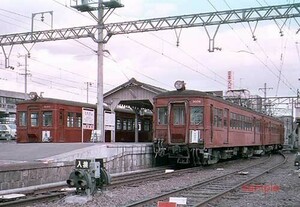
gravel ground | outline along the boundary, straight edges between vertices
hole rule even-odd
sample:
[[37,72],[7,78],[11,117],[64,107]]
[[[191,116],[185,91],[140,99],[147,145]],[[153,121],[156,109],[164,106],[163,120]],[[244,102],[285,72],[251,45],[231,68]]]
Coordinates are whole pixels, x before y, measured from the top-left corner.
[[[68,197],[55,202],[34,205],[34,206],[45,207],[55,207],[62,206],[69,207],[73,206],[106,207],[122,207],[129,203],[157,195],[161,192],[190,185],[199,181],[232,171],[238,168],[261,161],[261,159],[250,159],[248,160],[240,160],[217,164],[212,167],[201,169],[199,172],[186,175],[188,176],[172,178],[160,181],[148,181],[142,184],[137,184],[130,186],[125,186],[110,190],[104,190],[98,193],[87,201],[72,197]],[[263,189],[267,189],[261,186],[268,186],[270,185],[277,186],[272,188],[274,192],[263,192],[263,190],[257,190],[250,192],[245,192],[245,187],[240,190],[229,195],[219,201],[208,206],[211,206],[261,206],[300,206],[300,199],[296,196],[300,195],[299,178],[297,173],[293,172],[296,168],[293,166],[294,158],[294,154],[288,154],[289,160],[283,167],[279,168],[275,171],[270,173],[255,181],[252,185],[260,186]],[[219,171],[220,167],[224,169],[223,171]]]
[[249,207],[300,207],[300,173],[294,165],[295,154],[286,154],[288,161],[284,165],[269,173],[257,179],[248,185],[238,191],[224,197],[226,198],[217,201],[208,206],[231,207],[238,207],[242,206]]

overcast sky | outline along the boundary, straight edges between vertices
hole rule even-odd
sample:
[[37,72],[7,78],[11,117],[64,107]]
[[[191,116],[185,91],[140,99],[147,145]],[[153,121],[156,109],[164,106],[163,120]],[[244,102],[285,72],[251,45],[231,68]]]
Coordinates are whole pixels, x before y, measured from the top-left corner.
[[[227,71],[234,71],[234,89],[248,89],[252,95],[263,95],[263,91],[258,89],[264,87],[265,82],[269,89],[266,96],[296,96],[296,92],[300,85],[300,73],[299,34],[295,34],[299,28],[295,20],[283,20],[259,22],[255,31],[256,41],[253,41],[251,30],[255,27],[255,23],[250,23],[251,29],[247,23],[242,24],[222,25],[217,33],[215,40],[215,46],[223,49],[212,53],[208,52],[208,37],[203,27],[183,29],[179,39],[179,46],[176,46],[177,38],[174,30],[152,32],[146,33],[113,36],[104,47],[110,53],[105,53],[104,64],[104,93],[134,77],[139,81],[167,89],[172,91],[175,80],[183,80],[187,83],[185,88],[206,91],[218,90],[227,91]],[[89,103],[96,103],[97,61],[96,51],[98,46],[89,38],[85,39],[39,43],[25,45],[31,56],[28,60],[28,69],[31,75],[28,79],[28,91],[43,92],[45,97],[59,98],[87,102],[87,83],[91,83],[89,87]],[[292,3],[299,3],[299,1],[285,0],[176,0],[122,0],[125,7],[116,9],[106,22],[122,22],[132,20],[227,10]],[[27,32],[31,30],[32,14],[49,11],[53,11],[53,28],[62,28],[97,24],[88,13],[81,13],[69,7],[71,0],[1,0],[0,19],[0,35],[14,33]],[[0,69],[0,89],[24,92],[24,56],[28,51],[21,45],[17,45],[12,48],[10,59],[10,65],[14,66],[14,70],[4,68],[4,55],[1,48]],[[46,30],[51,28],[50,13],[45,13],[43,23],[40,15],[35,15],[33,26],[34,30]],[[216,27],[208,27],[211,37]],[[279,27],[282,27],[283,35],[281,37]],[[10,47],[5,47],[6,53],[9,53]]]

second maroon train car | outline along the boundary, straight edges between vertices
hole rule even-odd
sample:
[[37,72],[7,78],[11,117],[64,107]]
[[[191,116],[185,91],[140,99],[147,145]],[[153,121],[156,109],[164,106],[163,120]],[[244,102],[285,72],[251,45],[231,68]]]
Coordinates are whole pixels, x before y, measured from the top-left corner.
[[284,139],[284,127],[283,122],[275,118],[232,103],[221,98],[208,93],[192,90],[185,90],[185,83],[179,80],[175,85],[178,90],[162,93],[154,97],[154,129],[153,133],[154,139],[154,149],[157,156],[166,156],[170,159],[176,160],[177,163],[186,164],[212,164],[217,162],[221,159],[225,159],[237,156],[249,157],[255,154],[262,154],[268,151],[279,149],[282,147]]

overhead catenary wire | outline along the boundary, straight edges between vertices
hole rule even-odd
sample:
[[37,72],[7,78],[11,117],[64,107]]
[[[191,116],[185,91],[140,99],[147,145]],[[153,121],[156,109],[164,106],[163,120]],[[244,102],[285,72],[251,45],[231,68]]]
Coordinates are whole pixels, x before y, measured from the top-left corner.
[[[133,69],[127,66],[125,68],[139,74],[140,75],[141,75],[158,83],[166,86],[170,88],[174,88],[173,87],[163,82],[159,81],[156,79],[149,76],[145,74],[140,72],[140,71]],[[111,55],[107,56],[104,57],[110,60],[117,64],[119,64],[117,60]],[[128,81],[129,79],[129,77],[124,73],[123,73],[123,69],[121,67],[121,70],[123,74],[125,76]]]
[[134,40],[128,36],[127,37],[127,38],[136,43],[158,54],[163,56],[168,59],[184,67],[185,68],[195,72],[203,76],[204,77],[205,77],[214,81],[224,86],[226,86],[226,84],[216,80],[210,77],[196,69],[191,67],[186,64],[179,61],[174,58],[171,57],[165,54],[161,54],[160,51],[158,51],[152,48],[151,47],[144,44],[135,40]]
[[[256,59],[264,65],[264,67],[268,69],[272,74],[278,78],[280,77],[266,64],[255,54],[249,46],[249,45],[245,43],[233,28],[229,23],[228,25],[231,29],[237,36],[239,39],[246,47],[249,51],[250,52],[254,55]],[[278,67],[274,63],[269,57],[264,50],[257,41],[255,41],[256,43],[267,58],[269,58],[274,67],[279,71]],[[288,84],[290,83],[286,80],[287,81],[282,81],[284,85],[286,85],[288,89],[292,90],[294,92],[296,91],[294,87],[291,85]],[[216,7],[212,4],[210,0],[207,0],[210,5],[217,11],[218,11]],[[223,0],[227,6],[228,6],[230,10],[231,8],[226,0]],[[242,26],[246,29],[244,25],[242,23]]]
[[[288,87],[296,93],[296,87],[289,83],[288,79],[284,76],[282,72],[284,61],[284,59],[287,47],[287,43],[288,39],[286,37],[285,45],[281,47],[280,63],[280,67],[278,69],[278,67],[271,59],[271,62],[276,69],[277,69],[279,73],[277,77],[278,77],[278,81],[277,83],[275,96],[279,95],[278,94],[278,93],[280,82],[282,82]],[[291,24],[291,20],[290,18],[288,29],[290,30]],[[264,3],[268,6],[270,5],[264,0]],[[259,46],[264,53],[266,53],[265,52],[261,46],[259,45]],[[262,5],[258,0],[255,1]],[[287,3],[290,3],[290,0],[287,0]],[[295,3],[295,0],[293,0],[293,3]],[[286,80],[282,80],[283,77]],[[288,35],[290,36],[289,32]],[[285,21],[284,24],[285,26]],[[283,41],[282,39],[281,41]],[[260,43],[256,43],[258,44]]]
[[[200,70],[193,69],[185,64],[183,63],[181,63],[177,60],[176,60],[165,54],[155,50],[149,46],[145,45],[147,44],[140,43],[139,46],[140,45],[155,52],[156,53],[163,55],[167,58],[170,59],[174,62],[176,62],[180,64],[181,65],[185,66],[190,69],[191,69],[195,72],[196,72],[209,79],[219,83],[224,86],[227,84],[216,80],[216,79],[209,76],[204,73],[199,71]],[[225,79],[206,65],[198,60],[180,47],[177,47],[175,48],[189,57],[203,68],[211,72],[216,76],[225,81],[228,81]],[[167,43],[172,46],[174,46],[173,44],[166,40],[151,32],[150,33],[146,33],[153,36],[162,41]],[[113,14],[124,19],[124,17],[114,12]],[[129,36],[127,36],[127,38],[133,41],[136,41],[136,43],[139,43],[138,41],[133,39],[134,38],[129,38]]]

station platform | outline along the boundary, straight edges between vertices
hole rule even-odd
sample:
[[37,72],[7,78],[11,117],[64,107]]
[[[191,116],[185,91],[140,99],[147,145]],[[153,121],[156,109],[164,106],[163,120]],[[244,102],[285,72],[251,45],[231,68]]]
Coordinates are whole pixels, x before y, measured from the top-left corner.
[[0,165],[5,164],[31,162],[56,162],[73,161],[76,159],[103,158],[107,158],[111,157],[116,156],[124,151],[124,149],[134,148],[137,149],[151,146],[151,143],[26,143],[6,142],[4,143],[0,142]]
[[104,167],[110,174],[114,174],[146,169],[153,166],[153,154],[152,143],[26,143],[4,142],[0,142],[0,191],[10,189],[39,185],[50,183],[65,181],[75,167],[75,160],[78,159],[90,160],[97,159],[102,159]]

